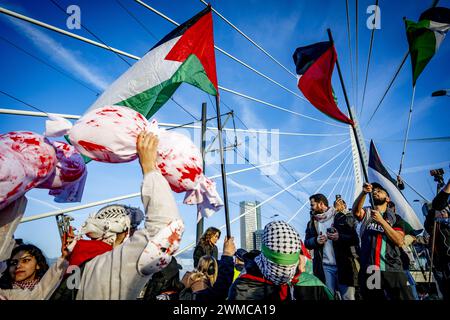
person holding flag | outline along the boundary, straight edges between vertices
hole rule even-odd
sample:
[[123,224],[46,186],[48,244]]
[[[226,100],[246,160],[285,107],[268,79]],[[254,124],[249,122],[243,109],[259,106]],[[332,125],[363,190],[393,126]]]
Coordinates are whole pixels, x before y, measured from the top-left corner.
[[[352,208],[352,212],[356,219],[362,223],[360,232],[361,240],[360,261],[361,259],[360,282],[361,293],[364,300],[414,300],[414,297],[408,284],[408,280],[403,268],[401,257],[401,248],[404,244],[404,220],[388,207],[390,200],[389,194],[385,188],[379,183],[364,183],[362,192],[355,201]],[[362,208],[367,194],[372,193],[374,208],[368,207]]]

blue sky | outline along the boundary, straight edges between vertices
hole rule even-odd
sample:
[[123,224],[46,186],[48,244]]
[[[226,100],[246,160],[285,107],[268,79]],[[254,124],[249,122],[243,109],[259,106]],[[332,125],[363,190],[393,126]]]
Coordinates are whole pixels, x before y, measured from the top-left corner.
[[[59,73],[0,39],[1,68],[0,89],[49,112],[81,115],[96,99],[96,92],[101,92],[128,68],[127,64],[112,53],[19,20],[0,15],[0,36],[10,41],[82,82],[90,89]],[[352,105],[355,101],[351,72],[346,20],[345,1],[212,1],[213,6],[295,74],[292,56],[295,48],[327,39],[326,28],[332,29],[340,63]],[[365,139],[375,139],[382,160],[391,168],[398,170],[412,89],[411,67],[409,58],[376,115],[369,125],[365,126],[407,49],[403,17],[416,20],[432,1],[405,1],[380,1],[381,15],[381,30],[376,29],[364,109],[361,118]],[[120,0],[149,30],[151,35],[137,23],[115,1],[76,1],[56,0],[63,8],[76,3],[81,9],[81,22],[110,46],[140,56],[144,55],[157,41],[174,28],[172,24],[131,0]],[[279,158],[284,159],[331,146],[348,138],[348,129],[332,126],[273,109],[226,92],[221,92],[223,113],[231,107],[247,127],[259,129],[276,129],[287,132],[334,134],[326,137],[279,136]],[[449,136],[449,97],[430,97],[433,91],[450,87],[450,44],[448,38],[418,79],[410,138],[421,138]],[[352,171],[348,170],[348,153],[344,152],[341,156],[291,189],[297,200],[291,194],[283,193],[262,207],[263,225],[270,221],[275,213],[285,220],[292,216],[315,190],[343,163],[321,191],[332,199],[339,192],[351,203],[353,196]],[[216,50],[217,69],[219,85],[324,121],[333,122],[306,102],[274,85]],[[139,192],[141,177],[139,164],[135,161],[127,164],[106,164],[93,162],[88,165],[89,174],[82,203]],[[411,143],[407,147],[403,173],[404,179],[431,200],[436,189],[428,169],[443,167],[448,178],[450,155],[448,143]],[[218,46],[292,90],[299,93],[295,78],[270,59],[214,14],[215,41]],[[239,208],[236,204],[243,200],[262,201],[282,189],[256,170],[228,177],[231,219],[239,215]],[[49,257],[57,256],[60,244],[54,217],[19,225],[16,236],[41,247]],[[49,0],[33,1],[0,1],[0,6],[65,29],[67,16]],[[311,156],[287,162],[272,179],[282,186],[287,186],[330,159],[345,148],[345,145]],[[358,111],[360,110],[371,30],[366,27],[366,9],[374,1],[359,1],[358,58]],[[198,0],[156,1],[146,0],[148,4],[180,23],[205,7]],[[199,119],[201,112],[201,102],[208,102],[208,116],[214,116],[213,107],[207,94],[183,84],[173,97]],[[0,134],[15,130],[31,130],[40,134],[44,131],[45,119],[0,114]],[[35,189],[27,193],[29,200],[26,217],[75,205],[55,203],[45,190]],[[182,204],[183,195],[175,195],[187,227],[181,247],[195,240],[196,208]],[[190,116],[170,101],[154,116],[159,122],[186,123],[193,120]],[[350,10],[353,68],[355,73],[355,2],[350,0]],[[308,218],[308,206],[291,222],[303,236]],[[28,107],[0,94],[0,108],[32,110]],[[332,80],[341,110],[347,112],[336,69]],[[71,213],[76,227],[97,207]],[[422,220],[417,195],[407,188],[404,193]],[[225,223],[222,210],[205,222],[205,226],[221,226]],[[227,164],[227,172],[245,168],[249,164]],[[207,165],[207,175],[219,174],[219,165]],[[94,40],[92,35],[82,29],[69,31]],[[233,223],[232,232],[239,244],[239,223]],[[140,206],[140,198],[133,198],[123,203]],[[439,5],[449,7],[450,1],[441,1]],[[236,119],[237,128],[245,127]],[[232,157],[235,152],[229,151],[226,156]],[[210,132],[207,140],[212,141],[213,136]],[[220,193],[221,182],[216,180]],[[135,60],[123,58],[132,64]]]

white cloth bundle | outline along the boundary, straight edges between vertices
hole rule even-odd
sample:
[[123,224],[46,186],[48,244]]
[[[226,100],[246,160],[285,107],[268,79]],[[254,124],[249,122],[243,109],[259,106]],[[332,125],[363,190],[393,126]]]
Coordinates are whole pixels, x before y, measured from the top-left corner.
[[[98,161],[116,163],[132,161],[137,158],[136,149],[137,136],[144,130],[151,132],[159,137],[157,164],[159,169],[175,193],[186,192],[184,203],[193,205],[198,204],[202,215],[208,217],[221,208],[223,203],[215,188],[215,183],[204,176],[202,168],[202,157],[198,149],[189,138],[179,133],[165,130],[158,128],[157,121],[153,120],[151,124],[139,113],[129,108],[120,106],[105,106],[105,107],[92,110],[79,119],[71,129],[67,130],[71,142],[80,153]],[[58,121],[54,116],[52,121],[47,121],[46,132],[64,134],[59,128],[64,127],[65,120]]]
[[51,143],[55,149],[57,161],[55,169],[48,179],[39,185],[38,188],[50,189],[49,194],[55,196],[55,202],[80,202],[83,191],[87,175],[87,169],[83,158],[79,152],[72,146],[66,143],[56,141]]
[[15,200],[26,193],[29,190],[37,186],[47,179],[54,172],[56,161],[56,156],[54,148],[45,137],[31,132],[19,131],[0,135],[0,209],[2,209]]

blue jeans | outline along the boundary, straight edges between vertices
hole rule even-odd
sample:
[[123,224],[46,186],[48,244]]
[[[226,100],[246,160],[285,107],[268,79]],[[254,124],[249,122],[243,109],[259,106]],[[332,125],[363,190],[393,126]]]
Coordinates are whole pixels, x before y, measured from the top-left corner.
[[413,295],[415,299],[415,300],[419,300],[418,293],[417,294],[416,284],[412,275],[409,270],[405,270],[405,272],[408,278],[409,286]]
[[336,294],[336,290],[337,291],[342,300],[355,300],[355,287],[343,285],[339,284],[337,274],[337,265],[331,265],[323,264],[323,268],[325,276],[325,282],[326,286],[330,289],[333,294]]

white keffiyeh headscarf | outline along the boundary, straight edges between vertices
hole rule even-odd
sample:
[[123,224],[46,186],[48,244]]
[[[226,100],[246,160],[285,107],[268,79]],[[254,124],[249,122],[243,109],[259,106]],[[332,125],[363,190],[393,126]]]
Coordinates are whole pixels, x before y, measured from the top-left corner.
[[117,204],[109,205],[101,209],[95,214],[91,214],[81,228],[80,236],[85,235],[92,239],[100,240],[111,245],[115,243],[118,234],[126,231],[130,231],[130,227],[137,227],[142,220],[144,216],[140,209]]
[[296,273],[299,260],[299,255],[301,248],[301,240],[299,235],[293,227],[287,223],[282,221],[275,221],[265,225],[264,232],[262,239],[262,253],[254,259],[264,277],[272,282],[276,285],[284,284],[290,281]]

